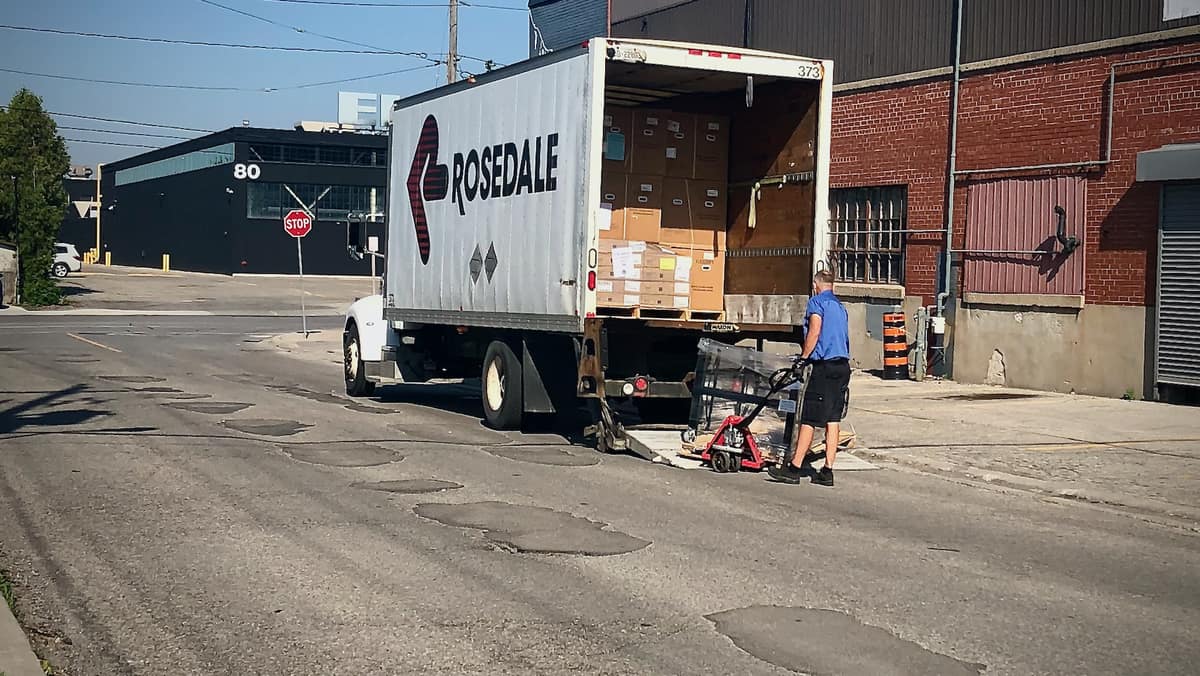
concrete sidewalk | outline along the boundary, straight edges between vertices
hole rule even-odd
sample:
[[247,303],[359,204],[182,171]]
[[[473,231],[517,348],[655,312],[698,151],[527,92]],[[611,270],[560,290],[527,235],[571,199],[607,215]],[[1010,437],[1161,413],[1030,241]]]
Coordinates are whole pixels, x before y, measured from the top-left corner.
[[1200,474],[1200,414],[1192,407],[954,383],[949,381],[883,381],[866,374],[854,374],[850,418],[868,450],[859,455],[917,469],[1103,505],[1200,531],[1200,494],[1195,490]]
[[44,672],[23,631],[10,611],[6,603],[0,602],[0,673],[4,676],[44,676]]

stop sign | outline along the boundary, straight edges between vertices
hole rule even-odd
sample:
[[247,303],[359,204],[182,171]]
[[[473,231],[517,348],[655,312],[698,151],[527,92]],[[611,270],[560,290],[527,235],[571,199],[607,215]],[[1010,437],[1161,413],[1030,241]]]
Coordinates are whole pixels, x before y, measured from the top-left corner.
[[293,237],[298,238],[306,236],[310,231],[312,227],[312,219],[310,215],[304,211],[299,209],[288,211],[283,220],[284,231]]

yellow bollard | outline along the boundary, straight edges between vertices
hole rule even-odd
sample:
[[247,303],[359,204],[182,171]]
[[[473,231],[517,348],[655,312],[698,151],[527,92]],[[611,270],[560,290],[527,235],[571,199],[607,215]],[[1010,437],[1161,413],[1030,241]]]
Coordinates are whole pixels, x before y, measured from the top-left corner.
[[104,251],[104,266],[111,266],[111,251]]
[[162,256],[162,271],[167,273],[170,269],[170,255],[165,252]]

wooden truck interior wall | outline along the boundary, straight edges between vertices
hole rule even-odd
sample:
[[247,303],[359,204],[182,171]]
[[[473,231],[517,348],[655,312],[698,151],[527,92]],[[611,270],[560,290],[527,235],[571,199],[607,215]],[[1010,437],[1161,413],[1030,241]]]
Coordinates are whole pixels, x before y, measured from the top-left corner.
[[755,77],[753,105],[748,108],[745,75],[610,62],[606,71],[606,105],[651,108],[698,114],[717,114],[731,118],[731,141],[729,170],[725,294],[729,296],[801,296],[810,294],[815,200],[813,180],[784,186],[763,186],[756,208],[756,223],[750,228],[750,207],[753,184],[762,177],[815,172],[819,84],[803,81]]

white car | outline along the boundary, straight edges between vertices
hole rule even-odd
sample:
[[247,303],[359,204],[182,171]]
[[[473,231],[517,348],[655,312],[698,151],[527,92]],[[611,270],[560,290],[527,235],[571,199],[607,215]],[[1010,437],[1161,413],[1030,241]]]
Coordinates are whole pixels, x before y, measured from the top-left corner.
[[55,253],[51,271],[55,278],[63,278],[72,272],[79,272],[82,268],[82,258],[74,245],[67,243],[55,243]]

